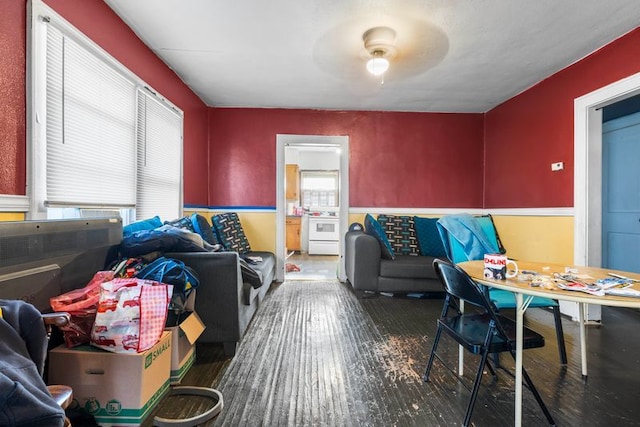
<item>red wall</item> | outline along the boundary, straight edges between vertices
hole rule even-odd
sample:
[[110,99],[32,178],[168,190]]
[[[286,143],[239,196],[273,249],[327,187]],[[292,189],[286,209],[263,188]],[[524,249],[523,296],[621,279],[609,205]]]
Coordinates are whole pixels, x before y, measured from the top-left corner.
[[[185,112],[184,145],[185,204],[217,206],[275,206],[275,137],[276,133],[335,135],[348,135],[350,139],[350,204],[355,207],[469,207],[569,207],[573,205],[573,99],[600,87],[640,71],[640,28],[630,33],[483,115],[473,114],[404,113],[207,108],[195,94],[139,40],[133,32],[100,0],[45,0],[50,6]],[[23,195],[26,190],[25,36],[26,0],[1,0],[0,6],[0,194]],[[566,163],[564,171],[551,173],[550,164],[559,161]]]
[[3,0],[0,4],[0,106],[0,171],[0,194],[21,195],[25,194],[26,172],[26,142],[25,128],[26,106],[25,101],[26,35],[25,31],[26,5],[25,0]]
[[[574,99],[621,79],[640,72],[640,27],[571,66],[559,72],[485,114],[485,146],[486,150],[484,202],[485,208],[536,207],[573,207],[574,142],[573,137]],[[550,163],[564,161],[564,171],[551,172]]]
[[483,146],[483,114],[473,114],[363,112],[269,109],[247,109],[211,108],[209,116],[212,167],[209,198],[211,206],[251,206],[274,207],[276,203],[276,134],[348,135],[350,147],[350,207],[442,208],[453,207],[482,208]]
[[[118,18],[102,0],[46,0],[47,4],[72,24],[173,103],[184,111],[184,158],[189,167],[184,170],[184,201],[190,204],[207,204],[208,150],[208,127],[207,106]],[[25,172],[26,168],[25,151],[26,142],[25,131],[26,124],[25,105],[25,68],[26,0],[1,0],[0,5],[0,86],[0,104],[4,106],[0,111],[0,194],[25,195]]]

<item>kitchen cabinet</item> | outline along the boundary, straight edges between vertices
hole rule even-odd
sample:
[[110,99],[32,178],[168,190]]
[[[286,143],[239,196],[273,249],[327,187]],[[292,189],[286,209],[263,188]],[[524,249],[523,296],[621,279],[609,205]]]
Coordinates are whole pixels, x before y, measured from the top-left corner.
[[299,200],[299,166],[296,164],[286,164],[285,179],[285,192],[287,200]]
[[287,251],[301,251],[301,217],[297,216],[287,216],[286,221],[286,247]]

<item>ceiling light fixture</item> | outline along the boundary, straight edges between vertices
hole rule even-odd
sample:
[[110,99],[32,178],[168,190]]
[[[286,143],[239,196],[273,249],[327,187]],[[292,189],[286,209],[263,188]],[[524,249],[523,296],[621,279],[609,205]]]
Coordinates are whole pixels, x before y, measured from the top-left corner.
[[384,74],[384,72],[388,70],[389,66],[389,61],[383,56],[382,52],[378,50],[373,52],[373,57],[367,61],[366,67],[369,72],[375,76],[379,76]]
[[366,31],[363,35],[364,46],[368,54],[368,60],[366,64],[367,71],[373,75],[381,77],[381,84],[384,84],[384,74],[389,68],[390,64],[389,60],[395,56],[396,52],[395,48],[393,44],[396,34],[394,30],[388,27],[381,26],[372,28]]

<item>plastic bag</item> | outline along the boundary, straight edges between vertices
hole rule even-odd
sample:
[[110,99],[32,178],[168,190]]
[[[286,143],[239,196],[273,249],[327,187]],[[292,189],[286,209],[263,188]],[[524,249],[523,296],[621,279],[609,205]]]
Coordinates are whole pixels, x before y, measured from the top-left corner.
[[70,312],[70,322],[66,325],[57,327],[62,331],[65,344],[68,348],[72,348],[84,344],[90,343],[91,332],[96,315],[96,308],[89,308],[78,311]]
[[161,336],[166,323],[168,306],[173,292],[173,286],[153,281],[134,278],[117,278],[101,285],[100,296],[96,316],[91,335],[91,344],[102,349],[116,353],[143,352],[150,348],[157,343]]
[[83,310],[89,308],[96,308],[100,294],[100,285],[113,279],[114,275],[113,271],[98,271],[93,277],[89,283],[83,288],[73,290],[50,299],[50,304],[53,310],[57,312],[70,312]]
[[66,346],[70,348],[90,342],[91,332],[95,318],[97,306],[100,294],[100,285],[105,282],[112,280],[114,275],[112,271],[100,271],[95,274],[91,280],[85,287],[73,290],[50,299],[50,304],[53,310],[57,312],[68,312],[70,315],[70,320],[68,324],[59,327],[62,333]]

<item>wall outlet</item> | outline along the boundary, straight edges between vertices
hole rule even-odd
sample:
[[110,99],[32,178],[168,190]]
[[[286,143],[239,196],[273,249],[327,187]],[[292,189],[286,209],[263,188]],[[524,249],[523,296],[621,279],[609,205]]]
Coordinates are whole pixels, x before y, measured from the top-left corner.
[[564,167],[563,162],[557,162],[551,164],[551,170],[554,171],[558,171],[563,170]]

